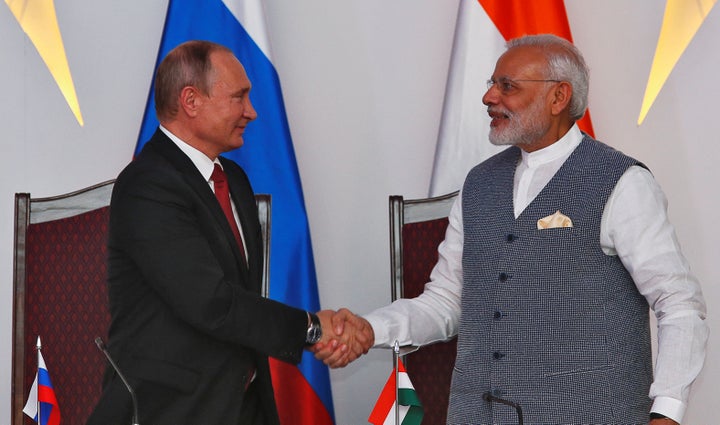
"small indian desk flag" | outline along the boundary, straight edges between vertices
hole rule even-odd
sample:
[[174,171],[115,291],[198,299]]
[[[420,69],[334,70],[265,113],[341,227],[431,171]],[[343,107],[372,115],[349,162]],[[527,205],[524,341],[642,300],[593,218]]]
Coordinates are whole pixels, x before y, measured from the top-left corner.
[[38,363],[36,376],[29,393],[27,402],[22,411],[40,425],[60,425],[60,411],[54,389],[51,382],[47,367],[41,353],[41,346],[40,337],[38,337],[37,346]]
[[[423,417],[422,406],[403,364],[399,357],[397,361],[398,368],[397,373],[394,368],[382,391],[376,404],[368,419],[368,421],[374,425],[420,425]],[[396,377],[399,384],[397,389],[398,399],[398,404],[395,399],[396,391]],[[396,424],[396,404],[400,413],[397,417],[399,421]]]

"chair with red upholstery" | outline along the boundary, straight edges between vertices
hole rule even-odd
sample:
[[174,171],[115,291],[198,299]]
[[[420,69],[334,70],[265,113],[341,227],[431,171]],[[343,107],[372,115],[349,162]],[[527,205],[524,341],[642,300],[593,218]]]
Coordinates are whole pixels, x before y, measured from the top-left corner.
[[32,199],[26,192],[15,195],[14,294],[13,339],[12,425],[30,424],[35,423],[23,414],[22,410],[37,369],[36,339],[42,337],[42,351],[51,377],[62,415],[62,422],[68,424],[83,424],[99,396],[105,361],[93,341],[98,336],[105,338],[109,319],[106,290],[106,242],[110,197],[114,181],[108,181],[89,188],[56,197]]
[[[455,192],[438,197],[406,200],[401,196],[389,196],[392,299],[405,298],[412,298],[422,293],[424,286],[429,280],[430,273],[438,258],[437,248],[444,238],[450,210],[459,192]],[[456,337],[448,341],[425,346],[405,357],[404,363],[418,395],[423,405],[424,412],[423,425],[445,424],[451,379],[456,352]]]
[[[22,412],[37,370],[36,339],[41,336],[43,356],[49,371],[61,413],[63,424],[84,424],[100,396],[102,379],[107,361],[94,342],[98,335],[105,340],[110,319],[107,299],[106,270],[107,240],[110,199],[114,181],[109,181],[68,194],[47,198],[31,198],[29,193],[15,194],[14,297],[13,328],[13,364],[11,397],[12,425],[30,425],[35,423]],[[256,198],[263,234],[264,250],[263,295],[268,296],[269,243],[271,204],[270,196],[258,194]]]

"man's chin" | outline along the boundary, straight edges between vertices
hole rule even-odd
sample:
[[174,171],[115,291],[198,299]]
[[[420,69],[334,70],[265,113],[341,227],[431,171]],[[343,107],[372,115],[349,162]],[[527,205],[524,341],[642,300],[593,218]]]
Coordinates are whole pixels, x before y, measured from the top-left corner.
[[514,145],[515,141],[507,137],[503,137],[502,135],[494,134],[492,130],[491,131],[489,135],[489,141],[494,145],[499,146],[503,146]]
[[231,149],[233,150],[238,149],[244,145],[244,140],[242,136],[236,138],[231,141]]

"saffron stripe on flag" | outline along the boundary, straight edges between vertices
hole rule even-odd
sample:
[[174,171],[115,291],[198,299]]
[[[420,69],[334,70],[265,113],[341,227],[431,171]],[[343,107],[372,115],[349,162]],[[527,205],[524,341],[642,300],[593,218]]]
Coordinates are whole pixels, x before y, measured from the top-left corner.
[[[265,28],[262,4],[259,0],[226,0],[230,7],[220,0],[170,0],[163,34],[158,56],[158,62],[175,46],[192,39],[209,40],[229,47],[242,63],[253,86],[250,97],[259,117],[247,127],[244,136],[245,144],[242,148],[222,155],[239,163],[247,173],[256,193],[267,193],[272,196],[273,228],[271,236],[270,297],[281,302],[310,311],[318,311],[320,306],[309,229],[300,179],[277,72],[268,56],[267,38],[263,37],[259,46],[238,20],[238,15],[252,25],[253,36]],[[278,362],[271,362],[274,382],[279,376],[283,384],[274,386],[281,422],[285,424],[312,425],[332,425],[334,416],[328,368],[314,358],[311,353],[305,351],[297,372],[287,373],[287,369],[277,367]],[[154,84],[151,89],[136,148],[136,154],[154,132],[158,124],[154,108]],[[299,407],[306,410],[300,412],[288,410],[281,400],[299,400]],[[298,422],[298,418],[312,418],[312,422]],[[325,411],[325,415],[317,416],[317,412]]]

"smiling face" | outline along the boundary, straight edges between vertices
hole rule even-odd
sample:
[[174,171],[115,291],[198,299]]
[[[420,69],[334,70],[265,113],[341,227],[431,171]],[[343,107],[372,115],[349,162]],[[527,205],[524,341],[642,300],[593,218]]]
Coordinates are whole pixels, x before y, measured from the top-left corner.
[[487,107],[491,120],[489,136],[491,143],[498,145],[517,145],[528,152],[553,144],[559,138],[553,129],[557,127],[556,89],[565,83],[549,79],[547,75],[547,61],[541,49],[529,46],[511,48],[501,56],[497,63],[491,80],[493,83],[483,97],[483,102]]
[[193,140],[189,141],[212,159],[223,153],[240,147],[244,144],[243,134],[248,123],[256,118],[257,114],[252,105],[249,96],[251,85],[243,67],[233,54],[225,51],[216,51],[211,54],[212,71],[209,76],[209,91],[207,95],[190,87],[190,96],[194,97],[195,105],[193,121]]

